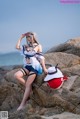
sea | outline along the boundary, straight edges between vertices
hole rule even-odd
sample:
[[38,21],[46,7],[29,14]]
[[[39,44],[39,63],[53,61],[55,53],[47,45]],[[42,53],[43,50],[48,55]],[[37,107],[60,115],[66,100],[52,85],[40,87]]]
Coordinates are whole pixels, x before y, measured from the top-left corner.
[[4,53],[2,54],[1,52],[0,57],[0,66],[4,66],[17,65],[22,65],[23,63],[23,56],[18,52],[12,52],[8,53]]
[[[9,53],[0,53],[0,68],[1,66],[5,66],[18,65],[22,65],[23,63],[23,56],[19,53],[21,52],[11,52]],[[45,53],[47,51],[42,52]]]

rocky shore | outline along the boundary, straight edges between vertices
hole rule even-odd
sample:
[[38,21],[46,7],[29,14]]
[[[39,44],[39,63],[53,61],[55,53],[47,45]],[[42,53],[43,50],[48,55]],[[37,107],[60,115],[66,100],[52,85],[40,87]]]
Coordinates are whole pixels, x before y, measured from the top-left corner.
[[[62,70],[63,74],[67,75],[68,76],[68,80],[64,82],[63,86],[58,90],[54,90],[45,85],[44,84],[43,80],[45,76],[44,72],[41,76],[37,76],[34,83],[33,84],[33,93],[31,93],[30,98],[27,103],[24,109],[20,111],[16,111],[16,110],[20,103],[22,99],[24,92],[25,88],[14,78],[14,73],[19,70],[22,66],[22,65],[0,67],[0,111],[8,111],[9,113],[9,119],[80,119],[80,38],[73,38],[75,39],[71,39],[64,43],[52,48],[45,53],[44,55],[46,59],[46,64],[50,64],[54,65],[58,64],[58,67]],[[24,77],[25,79],[28,77]],[[46,66],[49,67],[48,65]]]

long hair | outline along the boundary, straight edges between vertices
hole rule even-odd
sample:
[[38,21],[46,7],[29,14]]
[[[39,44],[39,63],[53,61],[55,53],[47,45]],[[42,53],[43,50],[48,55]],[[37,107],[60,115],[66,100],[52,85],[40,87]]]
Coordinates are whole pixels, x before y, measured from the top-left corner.
[[33,39],[35,42],[35,43],[39,44],[37,37],[37,34],[35,32],[31,32],[33,35]]

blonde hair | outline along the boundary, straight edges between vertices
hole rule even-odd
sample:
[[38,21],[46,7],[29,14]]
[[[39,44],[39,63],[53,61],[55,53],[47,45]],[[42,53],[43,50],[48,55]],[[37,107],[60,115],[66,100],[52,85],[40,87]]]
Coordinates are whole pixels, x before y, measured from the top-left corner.
[[33,39],[35,42],[35,43],[39,44],[37,37],[37,34],[35,32],[31,32],[33,35]]

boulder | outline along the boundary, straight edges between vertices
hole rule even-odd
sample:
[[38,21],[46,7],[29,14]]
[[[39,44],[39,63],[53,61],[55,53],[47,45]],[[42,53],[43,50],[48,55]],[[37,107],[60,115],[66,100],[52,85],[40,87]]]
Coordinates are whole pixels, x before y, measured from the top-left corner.
[[[70,78],[66,81],[65,81],[63,86],[61,86],[63,87],[57,90],[52,89],[49,87],[45,85],[44,86],[44,82],[41,86],[39,85],[38,87],[38,83],[36,86],[36,84],[32,85],[34,86],[33,91],[34,92],[31,96],[31,100],[32,98],[38,105],[46,107],[52,107],[59,106],[63,108],[65,110],[72,112],[77,113],[76,111],[76,107],[79,105],[80,101],[80,95],[78,95],[75,93],[69,90],[73,87],[75,80],[77,80],[77,77],[75,76],[72,77],[68,77]],[[72,83],[71,80],[72,80],[73,80]],[[79,113],[80,115],[80,112],[78,112]],[[37,80],[39,80],[38,78]],[[70,81],[71,83],[70,85]],[[76,102],[78,103],[75,103]]]
[[[79,91],[76,92],[76,90],[79,90],[79,85],[77,89],[77,86],[78,84],[76,83],[76,85],[73,83],[75,83],[76,81],[79,77],[79,75],[72,75],[72,73],[76,73],[80,74],[79,73],[80,66],[79,65],[80,57],[72,54],[63,53],[59,52],[55,53],[51,53],[45,54],[45,56],[47,63],[49,63],[55,65],[56,65],[58,62],[59,66],[63,72],[66,72],[66,74],[69,74],[68,80],[64,82],[64,85],[58,90],[51,89],[51,88],[45,85],[43,80],[46,75],[44,73],[41,75],[36,77],[36,78],[33,84],[33,93],[31,93],[30,98],[32,100],[32,104],[35,105],[35,103],[38,104],[38,105],[44,107],[42,106],[49,108],[47,107],[52,107],[59,106],[63,108],[63,110],[67,110],[71,112],[78,113],[80,113],[79,110],[79,106],[78,106],[80,102],[79,103],[80,96],[78,95],[79,93]],[[10,82],[14,84],[15,86],[16,84],[18,89],[19,88],[24,91],[22,87],[24,87],[15,79],[14,74],[15,72],[19,70],[19,67],[18,69],[14,69],[7,73],[6,72],[5,79],[8,83]],[[68,100],[67,97],[65,95],[68,95]],[[74,85],[75,85],[75,88],[74,90],[73,86],[74,88]],[[72,98],[73,98],[73,100],[69,100]],[[77,102],[76,104],[75,106],[75,102]],[[72,67],[73,70],[71,70]],[[28,77],[23,77],[26,78]],[[70,72],[69,71],[70,68]]]
[[46,53],[57,52],[63,52],[76,55],[79,56],[80,56],[80,37],[78,38],[71,39],[66,42],[59,45],[51,48],[51,49],[46,52]]
[[54,65],[58,64],[59,68],[62,68],[60,69],[65,68],[71,68],[69,67],[74,66],[80,64],[80,57],[72,54],[70,54],[59,52],[55,52],[53,53],[49,53],[45,54],[46,63],[50,63],[50,64]]
[[16,84],[9,82],[5,82],[7,83],[3,83],[0,87],[0,110],[2,111],[6,110],[9,111],[19,106],[19,105],[21,101],[23,96],[23,92],[25,91],[21,90],[21,88],[19,88]]
[[14,69],[6,73],[5,77],[4,75],[6,81],[15,83],[15,84],[19,85],[19,81],[17,80],[16,79],[14,76],[15,73],[21,69],[19,68],[15,69]]
[[[33,91],[30,95],[30,99],[26,105],[25,109],[24,109],[20,111],[16,111],[17,108],[21,102],[24,93],[25,87],[19,83],[20,82],[16,80],[14,76],[14,73],[18,71],[22,66],[11,66],[5,67],[5,66],[0,68],[0,111],[5,111],[5,110],[9,111],[9,118],[12,119],[35,119],[48,119],[47,115],[48,116],[52,116],[48,118],[60,119],[64,118],[66,119],[67,117],[71,119],[79,119],[80,117],[78,114],[80,114],[80,56],[79,52],[80,48],[80,38],[75,39],[71,40],[70,40],[65,43],[60,45],[57,47],[51,49],[44,55],[46,60],[46,64],[50,64],[54,66],[57,64],[63,73],[63,74],[68,76],[68,80],[65,81],[60,89],[55,90],[47,86],[45,82],[44,81],[45,76],[47,76],[43,73],[42,75],[37,76],[32,86]],[[25,76],[24,78],[26,81],[27,76]],[[53,114],[60,114],[58,115],[54,115],[53,117]],[[51,65],[47,65],[47,69],[49,66]],[[45,115],[44,117],[40,115]],[[61,113],[64,112],[66,113]],[[68,113],[71,112],[73,113]]]
[[63,113],[51,116],[47,117],[49,116],[41,116],[45,119],[80,119],[80,115],[75,114],[67,112],[65,112]]

